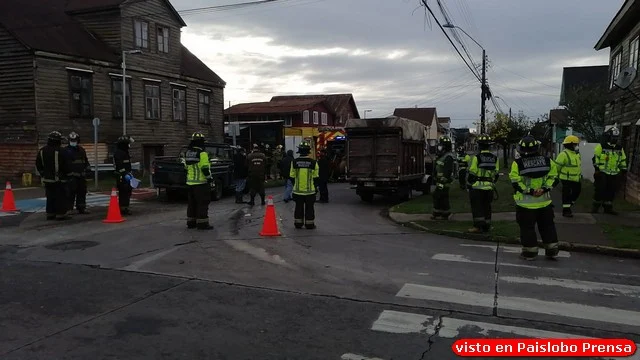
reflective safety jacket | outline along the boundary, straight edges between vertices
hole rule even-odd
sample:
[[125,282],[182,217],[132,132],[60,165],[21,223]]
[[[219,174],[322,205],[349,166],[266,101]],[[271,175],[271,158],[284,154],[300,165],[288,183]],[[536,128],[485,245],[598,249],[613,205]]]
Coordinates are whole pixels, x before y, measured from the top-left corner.
[[471,186],[473,189],[482,190],[493,190],[495,181],[497,181],[499,169],[499,162],[497,156],[492,153],[488,150],[484,150],[472,157],[469,169],[467,175],[467,184]]
[[40,176],[43,183],[51,183],[66,182],[70,167],[67,155],[65,157],[64,149],[59,146],[46,145],[39,150],[36,159],[36,168]]
[[435,178],[436,184],[440,184],[447,185],[453,181],[453,172],[455,157],[451,152],[447,152],[438,158],[436,162],[435,171]]
[[558,168],[559,178],[561,180],[577,182],[581,182],[581,158],[580,154],[572,150],[566,149],[559,153],[555,161]]
[[74,147],[72,146],[67,146],[65,150],[66,150],[70,161],[71,161],[70,168],[70,172],[68,175],[72,177],[84,177],[90,168],[90,163],[89,163],[85,149],[82,146],[78,145]]
[[467,154],[463,155],[458,155],[457,159],[458,167],[459,170],[467,169],[470,161],[471,159],[469,155]]
[[608,175],[616,175],[621,171],[627,169],[627,165],[626,156],[623,148],[617,145],[601,144],[597,144],[594,150],[594,156],[592,159],[593,164],[596,169]]
[[[550,192],[558,176],[557,167],[551,159],[545,156],[539,155],[531,156],[521,157],[513,162],[509,176],[515,191],[513,197],[517,206],[529,209],[538,209],[546,207],[552,203]],[[533,194],[536,189],[541,189],[545,192],[540,196],[536,198]]]
[[132,168],[130,155],[128,151],[120,148],[114,152],[113,160],[115,177],[119,179],[125,176],[126,174],[131,172]]
[[191,186],[196,185],[206,184],[211,175],[210,163],[208,153],[201,148],[197,147],[189,147],[185,153],[183,163],[187,172],[186,184]]
[[293,179],[293,193],[299,195],[315,195],[316,192],[315,187],[316,180],[319,176],[319,167],[317,161],[305,156],[293,160],[291,165],[289,177]]

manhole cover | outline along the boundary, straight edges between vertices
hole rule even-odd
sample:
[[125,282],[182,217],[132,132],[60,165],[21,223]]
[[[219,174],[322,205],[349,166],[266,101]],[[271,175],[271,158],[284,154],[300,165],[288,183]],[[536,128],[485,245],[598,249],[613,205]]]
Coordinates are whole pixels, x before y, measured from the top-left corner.
[[45,248],[52,250],[58,250],[62,251],[73,250],[83,250],[87,248],[95,247],[100,244],[98,242],[90,241],[66,241],[45,246]]

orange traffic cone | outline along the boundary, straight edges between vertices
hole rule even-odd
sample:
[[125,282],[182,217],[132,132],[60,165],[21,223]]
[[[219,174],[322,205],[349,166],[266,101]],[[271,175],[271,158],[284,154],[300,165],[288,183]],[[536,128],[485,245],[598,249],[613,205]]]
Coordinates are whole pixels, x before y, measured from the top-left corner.
[[118,200],[118,196],[115,188],[112,188],[111,196],[108,211],[107,217],[103,221],[103,223],[120,223],[126,221],[121,215]]
[[2,208],[0,208],[1,213],[2,212],[15,212],[19,211],[16,207],[15,203],[15,199],[12,191],[11,182],[7,181],[4,195],[2,204]]
[[282,236],[278,229],[274,203],[273,202],[273,197],[268,195],[267,202],[267,206],[265,216],[264,218],[262,231],[260,232],[260,236]]

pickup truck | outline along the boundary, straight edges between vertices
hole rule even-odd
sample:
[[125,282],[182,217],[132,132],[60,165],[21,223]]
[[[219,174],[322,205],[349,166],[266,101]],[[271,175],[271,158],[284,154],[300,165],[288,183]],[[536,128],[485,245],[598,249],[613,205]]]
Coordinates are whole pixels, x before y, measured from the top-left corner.
[[423,124],[409,119],[392,116],[387,118],[361,119],[349,119],[345,126],[347,143],[347,177],[352,186],[363,201],[371,202],[376,194],[388,196],[396,195],[405,201],[412,196],[413,189],[427,194],[430,192],[432,183],[433,160],[429,154],[429,147],[427,141],[427,128]]
[[[212,174],[214,180],[211,184],[211,199],[216,201],[222,198],[226,192],[235,190],[234,171],[234,165],[233,160],[234,150],[229,144],[211,143],[205,143],[205,150],[208,154],[210,158]],[[152,165],[152,179],[154,187],[159,190],[164,189],[169,199],[174,199],[181,193],[185,193],[187,188],[186,181],[186,171],[181,161],[186,151],[187,147],[185,145],[177,156],[168,156],[156,157]]]

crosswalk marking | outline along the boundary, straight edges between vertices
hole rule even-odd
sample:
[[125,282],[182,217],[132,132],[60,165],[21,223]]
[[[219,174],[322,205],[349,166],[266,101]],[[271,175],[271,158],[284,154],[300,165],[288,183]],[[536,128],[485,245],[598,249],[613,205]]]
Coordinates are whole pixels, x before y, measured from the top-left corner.
[[[640,325],[640,312],[596,306],[592,306],[575,303],[566,303],[558,301],[547,301],[522,297],[498,296],[498,309],[528,312],[557,316],[634,326]],[[396,296],[424,300],[445,302],[459,304],[493,308],[494,294],[481,293],[464,290],[414,284],[405,284]]]
[[[623,295],[633,297],[640,298],[640,286],[636,286],[610,283],[603,283],[587,281],[583,281],[570,279],[562,279],[542,277],[538,277],[534,279],[521,277],[507,276],[500,276],[500,280],[510,283],[539,285],[556,286],[578,290],[585,292],[596,292],[605,295],[610,295],[614,296]],[[612,293],[601,293],[604,291],[608,291]]]
[[414,333],[434,330],[434,328],[423,325],[429,322],[434,318],[432,316],[413,314],[389,310],[384,310],[379,317],[374,323],[371,329],[375,331],[380,331],[392,333]]
[[360,355],[349,353],[345,354],[343,354],[340,359],[343,360],[385,360],[380,358],[374,357],[375,358],[368,357],[362,356],[364,355]]
[[[460,246],[464,247],[483,248],[492,250],[495,253],[497,249],[497,245],[491,245],[469,244],[460,244]],[[521,247],[513,246],[505,246],[501,245],[500,248],[503,252],[507,253],[511,253],[518,254],[521,252]],[[560,251],[557,257],[564,258],[570,258],[570,253],[566,251]],[[544,249],[540,248],[539,251],[539,255],[544,255]]]

